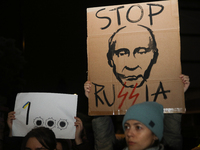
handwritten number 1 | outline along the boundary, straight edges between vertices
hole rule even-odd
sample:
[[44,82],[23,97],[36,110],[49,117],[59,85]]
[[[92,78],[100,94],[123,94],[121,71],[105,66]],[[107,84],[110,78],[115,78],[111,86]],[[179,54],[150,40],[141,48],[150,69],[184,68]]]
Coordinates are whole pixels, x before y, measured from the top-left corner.
[[29,118],[29,114],[31,103],[30,101],[28,104],[27,112],[26,121],[26,125],[28,125]]

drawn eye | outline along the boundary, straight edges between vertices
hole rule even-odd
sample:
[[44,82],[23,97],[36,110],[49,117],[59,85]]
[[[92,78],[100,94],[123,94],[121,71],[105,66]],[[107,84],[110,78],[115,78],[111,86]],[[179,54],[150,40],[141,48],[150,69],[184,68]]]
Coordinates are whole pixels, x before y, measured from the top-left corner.
[[60,119],[57,124],[58,128],[61,130],[63,130],[67,128],[68,127],[68,123],[66,119]]
[[147,54],[145,53],[152,51],[150,50],[152,49],[143,47],[139,47],[135,49],[134,50],[133,54],[135,57],[135,54]]
[[44,120],[40,117],[38,117],[33,120],[35,121],[33,121],[35,126],[38,127],[43,126],[44,122]]
[[141,54],[148,52],[144,49],[139,49],[138,53]]
[[126,54],[124,51],[120,51],[122,52],[119,52],[119,56],[122,56]]
[[114,52],[119,58],[119,56],[123,56],[128,54],[129,56],[130,53],[128,49],[126,48],[121,48],[117,50]]
[[52,119],[54,118],[50,118],[48,119],[47,119],[45,123],[46,127],[51,128],[49,129],[53,129],[56,125],[56,120]]

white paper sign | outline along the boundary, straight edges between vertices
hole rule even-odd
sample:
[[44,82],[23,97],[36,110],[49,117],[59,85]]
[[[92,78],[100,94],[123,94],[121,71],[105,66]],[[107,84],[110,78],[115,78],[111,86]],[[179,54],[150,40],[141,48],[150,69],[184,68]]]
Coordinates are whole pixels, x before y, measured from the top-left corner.
[[19,93],[16,98],[15,107],[14,112],[15,110],[15,115],[16,119],[13,121],[13,125],[12,130],[13,136],[25,136],[29,131],[35,127],[39,127],[42,126],[47,127],[53,130],[56,136],[56,138],[69,139],[74,139],[75,137],[75,133],[76,127],[75,129],[74,123],[75,121],[74,116],[76,116],[77,104],[78,95],[66,94],[44,93]]

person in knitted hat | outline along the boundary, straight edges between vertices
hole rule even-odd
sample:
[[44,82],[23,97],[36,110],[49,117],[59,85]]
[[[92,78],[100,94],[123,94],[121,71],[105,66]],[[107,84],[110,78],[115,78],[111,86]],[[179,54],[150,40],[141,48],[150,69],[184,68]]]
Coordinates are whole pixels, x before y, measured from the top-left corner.
[[125,133],[125,137],[126,141],[128,147],[124,150],[160,150],[164,148],[158,143],[162,140],[163,134],[163,122],[164,116],[163,111],[163,107],[162,105],[157,103],[158,102],[145,102],[137,104],[136,104],[130,107],[127,111],[123,119],[122,125]]

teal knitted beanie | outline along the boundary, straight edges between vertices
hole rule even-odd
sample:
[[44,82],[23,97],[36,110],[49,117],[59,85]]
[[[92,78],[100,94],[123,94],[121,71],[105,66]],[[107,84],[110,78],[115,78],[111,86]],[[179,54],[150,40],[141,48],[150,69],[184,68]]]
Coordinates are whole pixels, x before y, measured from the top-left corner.
[[164,116],[163,111],[163,107],[162,105],[157,103],[158,102],[144,102],[142,103],[136,104],[130,107],[127,111],[123,119],[122,125],[125,132],[125,130],[124,125],[127,120],[136,120],[140,122],[150,129],[158,138],[160,142],[163,136],[163,122]]

